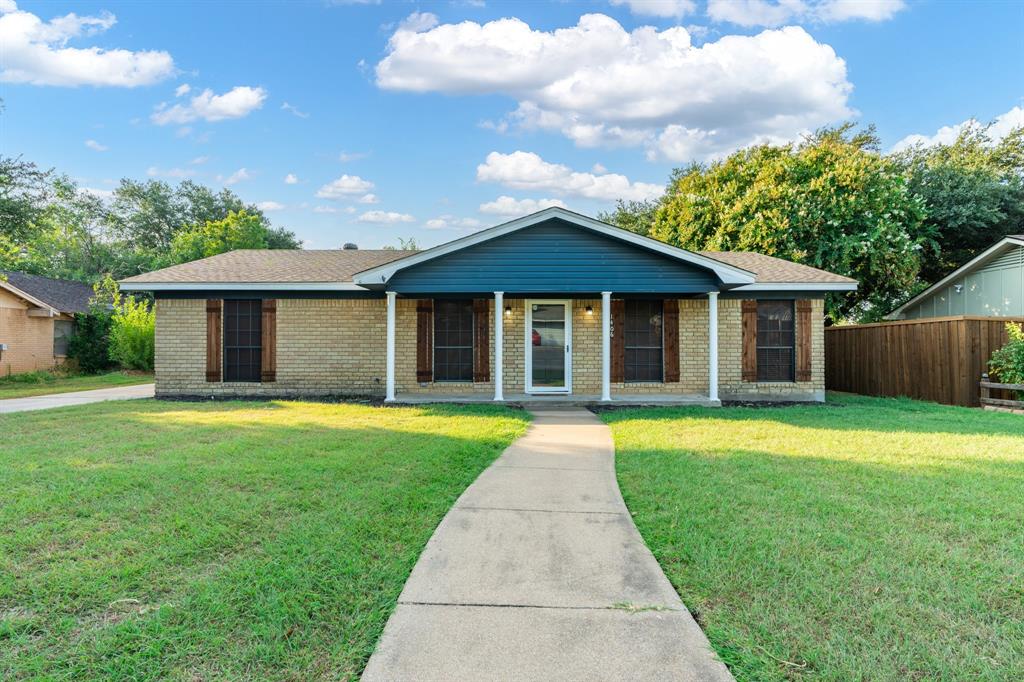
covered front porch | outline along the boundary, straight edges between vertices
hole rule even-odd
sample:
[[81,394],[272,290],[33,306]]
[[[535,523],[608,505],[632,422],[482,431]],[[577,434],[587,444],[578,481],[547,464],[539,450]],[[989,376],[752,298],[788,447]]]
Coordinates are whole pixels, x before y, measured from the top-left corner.
[[[437,299],[386,291],[385,401],[410,404],[433,402],[479,403],[492,401],[529,404],[719,405],[719,291],[682,293],[646,297],[609,291],[552,296],[494,291],[486,300],[478,293],[462,301],[468,312],[471,304],[473,369],[471,380],[452,381],[441,375],[451,349],[435,334],[449,325],[437,315],[452,302],[452,293]],[[651,306],[649,316],[656,319],[644,348],[626,353],[627,313],[643,303]],[[641,356],[647,373],[637,374],[634,359]]]

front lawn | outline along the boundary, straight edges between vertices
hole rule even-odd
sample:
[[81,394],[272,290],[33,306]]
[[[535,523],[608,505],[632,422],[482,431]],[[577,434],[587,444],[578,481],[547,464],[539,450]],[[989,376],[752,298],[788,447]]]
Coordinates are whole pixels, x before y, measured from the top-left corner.
[[0,679],[110,680],[177,679],[353,679],[360,673],[424,544],[456,498],[526,426],[526,413],[491,406],[399,408],[305,403],[171,403],[142,400],[7,415],[0,418]]
[[903,400],[832,396],[828,407],[621,410],[603,414],[615,434],[619,482],[642,535],[717,650],[739,680],[1024,679],[1024,417]]
[[153,383],[153,375],[139,372],[126,372],[118,371],[94,375],[70,375],[57,372],[38,371],[27,373],[0,377],[0,399],[19,398],[59,393],[107,388],[148,383]]

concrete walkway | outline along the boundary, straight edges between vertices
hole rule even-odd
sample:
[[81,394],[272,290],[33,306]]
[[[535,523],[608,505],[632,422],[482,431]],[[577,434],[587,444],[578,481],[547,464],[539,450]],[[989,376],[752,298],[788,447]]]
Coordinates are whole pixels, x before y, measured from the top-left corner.
[[414,569],[363,676],[363,680],[650,680],[723,681],[732,680],[640,537],[620,495],[615,476],[613,446],[609,429],[588,411],[579,408],[537,409],[532,427],[467,489],[437,528]]
[[78,405],[113,400],[121,400],[154,397],[154,384],[140,384],[128,386],[63,393],[58,393],[31,397],[0,400],[0,414]]

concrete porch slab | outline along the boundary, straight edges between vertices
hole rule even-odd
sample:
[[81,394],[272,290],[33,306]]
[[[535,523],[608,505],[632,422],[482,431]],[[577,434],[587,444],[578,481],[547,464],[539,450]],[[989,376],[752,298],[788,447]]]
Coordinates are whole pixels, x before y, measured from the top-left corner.
[[[688,406],[721,407],[721,400],[710,400],[706,395],[692,394],[642,394],[613,396],[611,401],[601,401],[599,394],[512,394],[506,393],[504,403],[534,407],[587,406],[591,405],[636,406]],[[468,403],[494,403],[493,395],[472,393],[434,394],[422,393],[398,393],[396,397],[395,404]]]

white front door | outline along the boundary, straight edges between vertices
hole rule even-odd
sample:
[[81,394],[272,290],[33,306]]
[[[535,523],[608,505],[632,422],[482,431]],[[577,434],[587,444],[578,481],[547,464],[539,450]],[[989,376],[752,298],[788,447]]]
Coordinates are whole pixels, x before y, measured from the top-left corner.
[[571,303],[567,300],[526,300],[526,389],[528,393],[569,393],[571,389]]

